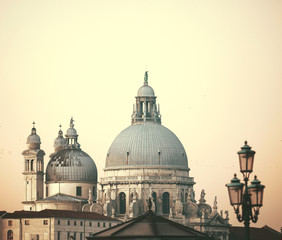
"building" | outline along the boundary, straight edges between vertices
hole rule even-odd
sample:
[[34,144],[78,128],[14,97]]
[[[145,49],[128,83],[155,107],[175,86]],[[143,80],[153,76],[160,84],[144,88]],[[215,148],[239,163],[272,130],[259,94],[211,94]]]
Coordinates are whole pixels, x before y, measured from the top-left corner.
[[61,240],[70,239],[83,240],[93,234],[102,230],[116,225],[120,223],[120,221],[92,212],[82,212],[63,210],[44,210],[40,211],[17,211],[13,213],[5,213],[0,220],[0,239],[6,240]]
[[100,182],[97,201],[92,205],[108,216],[114,217],[125,221],[140,216],[148,211],[147,204],[150,198],[153,202],[152,211],[158,215],[209,234],[216,239],[228,239],[229,232],[228,211],[223,217],[223,212],[218,213],[217,200],[215,196],[213,207],[206,203],[204,190],[201,191],[199,202],[196,201],[193,186],[195,184],[194,178],[189,175],[190,169],[188,165],[188,160],[186,152],[181,142],[173,132],[161,124],[161,119],[160,108],[155,98],[157,98],[153,89],[148,83],[148,74],[146,71],[143,85],[137,90],[136,102],[133,107],[133,112],[131,116],[131,125],[122,131],[114,140],[107,153],[104,171],[104,176]]
[[[250,238],[253,240],[264,240],[268,239],[275,240],[280,240],[282,239],[282,235],[281,232],[279,232],[266,225],[265,226],[260,228],[250,227]],[[237,227],[234,226],[230,227],[230,240],[244,240],[244,235],[245,231],[244,227]]]
[[24,184],[25,188],[23,206],[24,204],[24,210],[39,211],[46,209],[55,209],[81,211],[83,206],[89,201],[95,201],[97,189],[97,169],[95,163],[89,155],[81,150],[76,129],[74,127],[73,119],[70,120],[70,127],[63,138],[63,133],[60,129],[57,137],[54,142],[54,153],[50,154],[50,158],[45,173],[45,198],[44,195],[44,168],[43,170],[45,152],[40,147],[41,141],[34,126],[33,127],[30,134],[27,139],[27,149],[23,151],[22,155],[24,156],[25,168],[23,173],[24,177]]
[[134,219],[102,231],[93,235],[93,236],[86,239],[91,240],[100,240],[123,239],[133,240],[138,239],[150,239],[161,240],[159,239],[174,240],[178,239],[187,240],[207,240],[211,239],[208,235],[188,227],[186,227],[181,224],[176,223],[165,218],[157,215],[150,210],[145,214]]
[[184,147],[176,135],[170,130],[161,124],[160,108],[156,100],[157,98],[153,89],[148,83],[148,75],[146,71],[143,85],[138,90],[131,118],[131,125],[124,130],[115,138],[106,155],[104,175],[97,186],[97,171],[95,163],[89,155],[81,150],[76,129],[74,127],[74,120],[70,119],[70,126],[67,130],[64,138],[61,128],[54,142],[54,151],[50,156],[45,172],[43,168],[45,152],[40,148],[41,141],[34,125],[27,139],[27,149],[22,152],[25,161],[24,178],[25,193],[23,203],[25,211],[41,211],[45,209],[68,210],[83,212],[94,212],[124,221],[135,218],[142,215],[148,211],[147,202],[152,198],[152,211],[158,215],[209,234],[217,239],[228,239],[229,230],[228,211],[223,217],[223,212],[218,213],[216,196],[213,207],[206,203],[204,190],[201,191],[199,201],[196,201],[195,193],[193,187],[195,183],[193,178],[189,174],[188,158]]

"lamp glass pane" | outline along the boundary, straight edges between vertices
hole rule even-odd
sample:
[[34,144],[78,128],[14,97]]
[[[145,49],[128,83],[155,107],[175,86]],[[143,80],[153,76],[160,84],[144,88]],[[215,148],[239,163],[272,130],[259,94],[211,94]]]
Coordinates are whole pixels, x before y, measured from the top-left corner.
[[251,172],[252,172],[253,168],[254,156],[253,154],[249,155],[248,154],[247,166],[247,170]]
[[240,168],[241,173],[242,172],[246,171],[246,167],[247,163],[246,165],[247,161],[247,157],[246,154],[239,154],[239,158]]
[[240,205],[242,202],[242,188],[240,187],[230,187],[228,188],[229,192],[230,201],[231,205]]
[[252,172],[253,168],[253,164],[254,156],[253,154],[249,154],[241,153],[243,154],[239,154],[240,167],[240,171],[243,172]]
[[263,194],[263,188],[250,188],[252,189],[248,189],[250,190],[248,191],[251,196],[250,195],[251,199],[251,203],[253,207],[257,206],[260,207],[262,206]]

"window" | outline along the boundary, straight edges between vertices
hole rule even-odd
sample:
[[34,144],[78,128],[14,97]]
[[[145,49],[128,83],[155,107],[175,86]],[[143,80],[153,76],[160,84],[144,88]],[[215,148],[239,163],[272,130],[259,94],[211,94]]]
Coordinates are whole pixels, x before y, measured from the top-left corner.
[[103,227],[105,227],[105,221],[103,224]]
[[71,238],[70,237],[70,232],[67,232],[67,239]]
[[29,171],[29,160],[27,160],[26,163],[26,171]]
[[48,197],[48,187],[46,185],[46,197]]
[[13,231],[11,230],[10,229],[7,233],[7,240],[13,240]]
[[59,221],[58,219],[57,224],[60,225],[60,220]]
[[92,194],[95,199],[96,193],[96,189],[97,188],[93,187]]
[[73,236],[75,240],[76,240],[76,232],[74,232]]
[[170,196],[168,195],[171,195],[167,192],[165,192],[164,194],[163,192],[162,200],[163,214],[169,214],[170,212],[170,204],[169,200]]
[[80,233],[80,240],[83,240],[83,233]]
[[43,225],[48,225],[48,220],[43,220]]
[[125,214],[126,210],[126,194],[123,192],[122,191],[119,195],[119,200],[120,210],[120,214]]
[[57,240],[60,240],[60,232],[58,232],[57,235]]
[[70,221],[68,219],[68,225],[70,225]]
[[12,220],[9,220],[8,222],[8,226],[12,226],[13,224]]
[[30,225],[30,220],[25,220],[25,225]]
[[80,225],[81,226],[83,226],[83,222],[81,220]]
[[92,222],[89,222],[89,226],[91,227],[92,226]]
[[74,226],[76,226],[76,221],[74,221]]
[[110,228],[112,226],[110,222],[109,225]]
[[99,223],[98,221],[97,226],[100,227],[100,222]]
[[82,191],[80,186],[77,186],[76,189],[76,196],[81,196],[82,195]]
[[34,160],[32,158],[31,163],[31,171],[34,171]]

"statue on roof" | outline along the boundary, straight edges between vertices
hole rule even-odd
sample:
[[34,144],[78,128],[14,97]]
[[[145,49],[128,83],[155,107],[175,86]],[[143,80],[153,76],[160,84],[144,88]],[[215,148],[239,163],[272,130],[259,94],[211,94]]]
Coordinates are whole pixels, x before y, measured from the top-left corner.
[[144,85],[148,85],[148,71],[146,71],[144,77]]
[[199,203],[200,201],[200,204],[202,204],[206,202],[205,197],[206,194],[205,193],[204,188],[201,192]]

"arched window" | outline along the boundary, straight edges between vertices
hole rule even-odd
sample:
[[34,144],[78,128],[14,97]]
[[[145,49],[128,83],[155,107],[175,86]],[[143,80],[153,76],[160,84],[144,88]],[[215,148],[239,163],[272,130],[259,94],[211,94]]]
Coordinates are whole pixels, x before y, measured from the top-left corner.
[[7,233],[7,240],[13,240],[13,231],[11,230],[10,229]]
[[123,192],[122,191],[119,195],[119,201],[120,209],[119,207],[120,211],[120,214],[125,214],[126,210],[126,194]]
[[31,165],[30,170],[33,171],[34,169],[34,160],[32,158],[31,163]]
[[163,214],[169,214],[170,212],[170,205],[169,201],[170,195],[168,192],[164,192],[166,193],[163,193],[162,198],[162,206]]
[[157,196],[156,192],[153,192],[152,194],[154,205],[155,203],[155,213],[157,213]]
[[26,163],[26,171],[29,171],[29,160],[27,160]]

